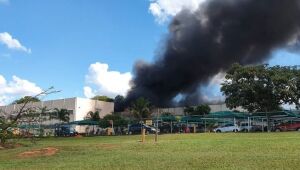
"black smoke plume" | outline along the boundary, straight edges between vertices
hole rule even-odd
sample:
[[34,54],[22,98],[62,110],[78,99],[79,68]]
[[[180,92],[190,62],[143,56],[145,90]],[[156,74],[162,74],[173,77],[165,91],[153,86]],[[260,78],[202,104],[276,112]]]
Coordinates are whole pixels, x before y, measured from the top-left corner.
[[139,97],[146,97],[156,106],[167,106],[171,104],[175,96],[182,94],[185,101],[191,104],[199,101],[198,90],[199,86],[206,83],[214,75],[229,68],[231,64],[237,62],[241,64],[253,64],[265,61],[270,57],[272,51],[276,49],[285,47],[300,34],[300,0],[208,0],[199,6],[198,10],[194,12],[188,10],[184,10],[174,17],[169,26],[169,32],[165,43],[156,60],[152,64],[142,63],[137,63],[135,69],[135,77],[133,81],[133,86],[127,96],[127,102],[129,103]]

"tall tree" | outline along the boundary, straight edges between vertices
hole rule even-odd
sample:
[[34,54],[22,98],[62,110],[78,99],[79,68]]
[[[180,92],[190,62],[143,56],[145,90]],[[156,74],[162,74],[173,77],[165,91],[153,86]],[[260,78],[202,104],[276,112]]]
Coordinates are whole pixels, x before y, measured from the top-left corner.
[[250,112],[267,112],[281,110],[281,105],[286,103],[299,105],[299,95],[300,91],[299,84],[299,69],[296,67],[282,67],[278,66],[272,67],[268,67],[267,65],[249,66],[242,66],[238,64],[234,64],[227,72],[225,77],[225,81],[222,85],[221,90],[226,97],[225,101],[227,106],[232,109],[240,106]]
[[88,115],[89,115],[91,120],[96,121],[100,121],[100,115],[99,111],[95,111],[95,112],[90,111],[89,113],[88,111]]
[[131,113],[132,112],[134,117],[140,120],[141,120],[145,118],[149,118],[151,114],[150,109],[151,105],[150,107],[150,102],[146,99],[142,97],[141,97],[137,99],[132,105],[130,109],[131,109]]
[[121,114],[114,113],[106,115],[103,117],[104,118],[100,120],[100,126],[104,128],[109,127],[110,125],[110,123],[108,122],[113,121],[113,123],[115,127],[120,126],[127,126],[128,122],[128,120],[124,119],[125,118],[120,115]]
[[281,100],[285,103],[291,104],[295,104],[297,109],[299,109],[300,105],[300,71],[299,67],[295,66],[288,66],[282,67],[278,66],[274,66],[269,68],[272,77],[272,81],[274,85],[274,91],[277,95],[278,93],[278,98],[283,99]]
[[66,109],[61,109],[55,108],[53,113],[52,114],[52,118],[57,119],[61,122],[69,122],[70,118],[70,112]]
[[112,102],[115,100],[106,96],[95,96],[91,99],[96,100],[107,102]]
[[114,100],[114,111],[117,112],[121,112],[125,110],[125,100],[124,96],[118,95],[117,95]]
[[194,107],[188,106],[187,105],[184,109],[184,113],[185,115],[189,115],[193,113],[194,111]]
[[38,102],[41,100],[37,97],[33,96],[25,96],[21,98],[17,100],[16,99],[13,103],[12,101],[12,104],[22,104],[26,102]]
[[164,117],[171,116],[172,116],[172,113],[168,112],[164,112],[160,114],[162,115],[160,116],[166,116]]
[[53,89],[55,88],[51,87],[46,90],[45,90],[38,94],[29,98],[25,98],[25,100],[20,106],[16,112],[12,112],[8,113],[6,111],[0,110],[0,145],[4,145],[8,138],[9,139],[11,137],[11,133],[9,130],[9,129],[14,127],[17,125],[18,121],[32,113],[32,110],[34,110],[37,108],[29,107],[27,106],[32,102],[31,98],[37,98],[41,96],[45,96],[50,94],[60,92]]
[[210,113],[211,109],[209,106],[210,105],[204,104],[200,104],[202,105],[196,106],[196,107],[192,113],[192,115],[205,115]]

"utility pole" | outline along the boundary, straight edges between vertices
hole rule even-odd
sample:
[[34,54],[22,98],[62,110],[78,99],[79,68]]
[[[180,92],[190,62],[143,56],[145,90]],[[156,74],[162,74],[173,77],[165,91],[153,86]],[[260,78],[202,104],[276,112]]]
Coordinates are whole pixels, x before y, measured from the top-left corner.
[[158,116],[160,111],[159,107],[158,110],[156,120],[156,129],[155,138],[155,142],[159,141],[158,140]]

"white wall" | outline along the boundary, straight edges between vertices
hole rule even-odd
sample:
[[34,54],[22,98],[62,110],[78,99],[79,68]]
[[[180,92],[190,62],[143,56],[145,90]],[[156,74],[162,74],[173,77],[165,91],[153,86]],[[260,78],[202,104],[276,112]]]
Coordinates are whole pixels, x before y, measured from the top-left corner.
[[105,115],[110,114],[114,111],[114,103],[112,102],[106,102],[94,100],[83,98],[76,98],[76,108],[75,112],[76,112],[75,120],[83,120],[89,111],[96,112],[94,111],[99,111],[100,115],[100,118],[103,118]]
[[106,102],[100,101],[96,101],[95,108],[98,110],[100,110],[100,116],[102,119],[105,115],[112,114],[110,113],[114,112],[114,103],[112,102]]
[[[29,103],[26,108],[30,108],[34,107],[39,108],[46,107],[51,110],[52,109],[56,108],[61,109],[65,109],[73,111],[73,114],[70,115],[70,121],[72,121],[83,120],[89,111],[94,111],[92,112],[98,111],[100,112],[100,116],[101,118],[108,114],[112,113],[114,110],[114,103],[112,102],[105,102],[94,100],[83,98],[69,98],[65,99],[62,99],[45,101],[39,102]],[[6,113],[10,114],[18,111],[22,105],[20,104],[15,104],[17,105],[0,106],[0,112],[5,111],[2,113]]]
[[[49,110],[56,109],[54,108],[63,109],[72,110],[74,113],[75,107],[75,102],[76,98],[69,98],[65,99],[62,99],[45,101],[29,103],[28,104],[26,107],[27,108],[41,108],[45,107]],[[6,113],[10,114],[16,112],[18,112],[21,106],[24,106],[21,104],[14,104],[16,105],[0,106],[0,110],[4,111]],[[73,121],[74,119],[74,114],[70,115],[70,121]]]

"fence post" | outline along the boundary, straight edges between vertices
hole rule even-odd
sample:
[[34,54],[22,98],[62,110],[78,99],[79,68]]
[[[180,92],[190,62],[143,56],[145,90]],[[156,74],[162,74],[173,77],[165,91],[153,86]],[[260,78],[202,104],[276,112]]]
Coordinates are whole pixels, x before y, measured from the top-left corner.
[[145,128],[142,128],[141,140],[143,144],[145,141]]

